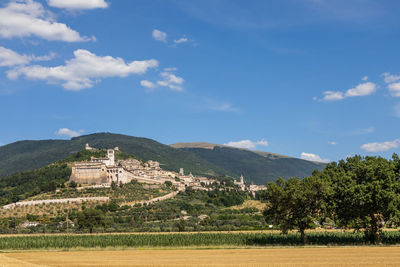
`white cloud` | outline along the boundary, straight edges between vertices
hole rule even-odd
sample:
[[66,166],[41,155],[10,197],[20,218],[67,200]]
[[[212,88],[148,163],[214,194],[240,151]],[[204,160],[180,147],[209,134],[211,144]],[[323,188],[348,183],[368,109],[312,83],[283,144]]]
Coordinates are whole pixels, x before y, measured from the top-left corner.
[[397,139],[393,141],[387,141],[379,143],[380,142],[374,142],[365,144],[361,146],[361,150],[362,149],[368,152],[380,152],[389,150],[395,148],[399,147],[400,143],[400,139]]
[[323,100],[330,101],[334,101],[343,99],[344,97],[343,93],[338,91],[326,91],[322,94],[324,94]]
[[53,52],[48,55],[44,56],[32,56],[18,54],[18,53],[10,49],[5,48],[0,46],[0,66],[9,66],[7,67],[18,65],[24,65],[28,64],[32,61],[47,61],[52,59],[56,56]]
[[[341,100],[345,98],[350,97],[364,96],[369,95],[375,92],[377,88],[376,84],[371,82],[367,82],[359,84],[356,87],[349,89],[344,93],[340,91],[327,91],[323,92],[324,98],[323,96],[322,100],[329,101],[334,101]],[[314,97],[314,101],[319,99]]]
[[158,67],[158,61],[153,59],[140,61],[134,61],[127,63],[121,58],[116,58],[109,56],[100,57],[86,50],[79,49],[74,51],[74,55],[75,57],[67,61],[65,65],[53,67],[47,67],[36,65],[16,68],[7,72],[8,79],[17,79],[20,75],[24,75],[27,79],[44,80],[50,83],[61,83],[64,88],[68,90],[79,90],[91,87],[102,78],[113,77],[125,77],[132,74],[143,74],[150,68]]
[[154,29],[152,33],[152,35],[154,39],[159,41],[166,42],[167,40],[167,35],[166,33],[156,29]]
[[28,64],[31,60],[29,56],[25,55],[21,55],[12,50],[5,48],[0,46],[0,66],[8,66],[21,65]]
[[175,67],[167,67],[169,68],[164,68],[164,71],[167,72],[177,71],[178,69]]
[[59,136],[67,136],[71,138],[73,137],[77,137],[83,134],[84,131],[83,130],[75,131],[71,130],[67,128],[61,128],[55,133]]
[[328,144],[331,145],[337,145],[337,142],[335,141],[328,141]]
[[382,76],[384,76],[384,82],[388,84],[387,88],[389,89],[390,94],[394,97],[400,97],[400,82],[398,82],[400,79],[400,75],[393,75],[387,72],[385,73],[383,73]]
[[258,141],[253,141],[246,139],[247,140],[235,141],[231,141],[223,145],[239,148],[249,149],[253,149],[257,147],[258,146],[268,146],[268,142],[266,140],[262,139]]
[[396,97],[400,97],[400,82],[398,83],[393,83],[388,85],[388,88],[392,96]]
[[170,73],[172,72],[164,71],[166,72],[162,72],[161,75],[163,78],[163,80],[162,81],[158,81],[157,83],[159,86],[168,87],[173,90],[178,91],[182,91],[184,87],[180,86],[184,83],[184,79],[181,77],[175,76],[177,75]]
[[21,1],[12,1],[7,5],[0,9],[0,37],[4,38],[23,37],[36,36],[51,41],[79,42],[84,41],[88,41],[91,39],[87,37],[81,37],[77,31],[73,30],[63,23],[59,23],[54,20],[53,16],[50,12],[45,10],[41,4],[30,0],[23,0]]
[[393,75],[387,72],[385,73],[384,73],[381,75],[385,77],[384,78],[385,83],[390,83],[400,80],[400,75]]
[[377,87],[375,83],[370,82],[366,82],[358,85],[354,88],[348,89],[345,95],[345,97],[347,97],[364,96],[369,95],[375,92]]
[[364,76],[362,79],[363,81],[367,81],[369,77],[368,76]]
[[106,8],[108,7],[108,4],[103,0],[47,0],[49,6],[55,7],[58,8],[62,8],[74,10],[85,9]]
[[331,161],[328,159],[323,159],[319,156],[315,154],[311,153],[302,152],[300,158],[304,160],[317,162],[328,163]]
[[183,37],[177,40],[174,40],[174,43],[177,44],[184,43],[188,41],[189,40],[185,37]]
[[143,80],[140,82],[141,86],[145,87],[149,89],[152,89],[156,87],[156,85],[152,82],[147,80]]

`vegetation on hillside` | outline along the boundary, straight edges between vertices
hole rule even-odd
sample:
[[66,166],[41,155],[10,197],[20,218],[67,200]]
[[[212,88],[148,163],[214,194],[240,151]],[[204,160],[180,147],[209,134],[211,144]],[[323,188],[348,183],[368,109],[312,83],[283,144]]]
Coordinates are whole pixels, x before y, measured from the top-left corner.
[[160,162],[162,168],[178,172],[180,168],[184,168],[185,172],[197,175],[213,176],[226,175],[238,178],[242,173],[247,178],[258,184],[264,184],[275,179],[280,176],[288,178],[294,176],[301,177],[310,175],[314,169],[321,169],[324,165],[299,159],[266,157],[250,151],[231,148],[217,147],[213,150],[205,149],[177,149],[146,138],[140,138],[123,135],[107,133],[97,133],[65,140],[22,141],[0,147],[0,178],[22,171],[40,168],[78,152],[88,143],[95,148],[104,149],[118,146],[120,150],[143,161],[154,160]]
[[105,133],[97,133],[73,138],[68,140],[22,141],[0,147],[0,177],[5,176],[25,170],[40,168],[71,155],[83,149],[86,143],[89,143],[91,147],[102,149],[114,148],[118,146],[120,150],[137,158],[143,161],[154,160],[160,162],[163,168],[179,172],[179,168],[183,168],[188,172],[195,174],[213,175],[220,174],[225,175],[226,171],[210,162],[200,158],[192,153],[179,150],[146,138],[140,138],[117,134]]
[[[149,192],[154,196],[168,193],[168,188],[164,185],[159,188],[152,188],[155,186],[133,182],[114,189],[108,188],[84,189],[87,193],[99,190],[107,190],[107,195],[111,197],[111,201],[107,203],[95,202],[86,202],[82,204],[72,203],[68,205],[58,204],[42,204],[5,210],[0,213],[0,233],[66,232],[68,228],[64,227],[68,218],[75,224],[69,227],[69,232],[115,232],[138,231],[142,232],[151,231],[155,232],[221,230],[266,229],[266,224],[260,210],[254,207],[237,208],[252,197],[245,192],[240,191],[233,185],[232,180],[226,185],[215,185],[208,191],[194,190],[188,187],[185,192],[179,193],[175,198],[146,205],[132,203],[127,205],[128,200],[142,200]],[[74,188],[66,188],[56,192],[52,192],[53,196],[73,196],[78,190]],[[39,222],[39,225],[26,228],[22,227],[22,223],[27,221]],[[93,225],[89,224],[91,213],[96,215]],[[50,192],[40,196],[51,197]]]
[[400,159],[395,153],[391,160],[378,157],[368,157],[354,156],[338,162],[329,163],[323,171],[315,171],[312,176],[302,180],[295,178],[285,181],[281,178],[275,183],[268,183],[268,189],[262,197],[268,202],[267,207],[264,213],[268,222],[276,224],[284,232],[295,228],[300,231],[304,243],[308,242],[304,231],[330,221],[336,226],[350,228],[364,232],[365,241],[375,244],[383,242],[383,227],[398,227],[400,223]]
[[[71,170],[70,163],[78,161],[89,161],[92,156],[97,157],[103,157],[107,154],[105,150],[98,150],[88,151],[84,150],[75,153],[61,160],[40,169],[25,171],[5,177],[0,178],[0,205],[3,205],[20,201],[39,194],[47,192],[52,192],[59,188],[64,188],[64,183],[67,182],[71,174]],[[116,158],[125,158],[129,156],[121,152],[116,152]]]
[[120,185],[115,187],[115,189],[109,187],[99,188],[66,188],[62,188],[56,191],[49,192],[36,195],[29,198],[26,200],[41,200],[52,199],[75,198],[100,197],[108,197],[114,200],[119,203],[126,203],[138,201],[147,200],[165,195],[173,191],[165,185],[151,185],[143,184],[136,182],[134,179],[132,182],[125,184]]

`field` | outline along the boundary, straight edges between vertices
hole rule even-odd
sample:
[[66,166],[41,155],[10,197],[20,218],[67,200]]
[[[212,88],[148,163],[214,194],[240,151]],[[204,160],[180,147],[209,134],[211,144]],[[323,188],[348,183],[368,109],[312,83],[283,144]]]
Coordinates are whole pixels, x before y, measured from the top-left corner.
[[[211,247],[216,248],[232,247],[253,248],[259,248],[277,246],[303,246],[301,236],[297,233],[290,233],[286,235],[282,235],[278,233],[256,232],[210,232],[206,233],[163,233],[101,234],[43,235],[8,235],[0,237],[0,250],[37,250],[44,249],[48,250],[61,249],[66,250],[107,248],[123,248],[127,249],[136,248],[161,248],[182,247],[191,248],[195,247],[207,248]],[[320,246],[338,246],[369,245],[365,241],[363,233],[316,232],[307,233],[309,245]],[[400,245],[400,232],[396,231],[385,232],[381,239],[384,245]]]
[[341,247],[339,248],[281,248],[259,249],[214,249],[200,250],[188,249],[156,250],[152,249],[148,250],[107,250],[85,251],[71,251],[67,252],[51,251],[22,252],[4,253],[0,254],[0,266],[114,266],[226,266],[338,266],[400,266],[400,247]]

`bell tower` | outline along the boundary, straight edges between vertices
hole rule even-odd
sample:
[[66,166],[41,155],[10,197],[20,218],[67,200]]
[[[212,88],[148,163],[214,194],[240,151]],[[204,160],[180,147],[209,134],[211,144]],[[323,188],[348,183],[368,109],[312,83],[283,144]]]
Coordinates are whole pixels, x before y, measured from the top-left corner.
[[114,150],[112,149],[108,149],[107,152],[107,156],[109,160],[108,163],[109,161],[109,165],[113,166],[115,165]]

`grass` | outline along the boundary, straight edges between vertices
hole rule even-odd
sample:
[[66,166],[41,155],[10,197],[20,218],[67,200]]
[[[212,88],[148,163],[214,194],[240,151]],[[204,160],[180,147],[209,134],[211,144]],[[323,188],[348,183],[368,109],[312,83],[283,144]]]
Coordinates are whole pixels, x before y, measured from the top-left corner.
[[[21,250],[44,249],[71,249],[79,247],[82,248],[102,248],[115,247],[126,248],[133,247],[137,248],[144,247],[218,247],[230,246],[241,247],[266,246],[302,246],[300,234],[292,233],[285,235],[274,233],[249,233],[241,232],[239,233],[200,233],[182,234],[178,233],[164,234],[120,234],[106,235],[102,234],[92,235],[56,235],[14,236],[6,236],[0,237],[0,250]],[[309,245],[366,245],[363,234],[361,233],[341,233],[329,232],[323,233],[308,233]],[[382,241],[383,244],[388,245],[400,244],[400,232],[396,231],[385,232]]]

